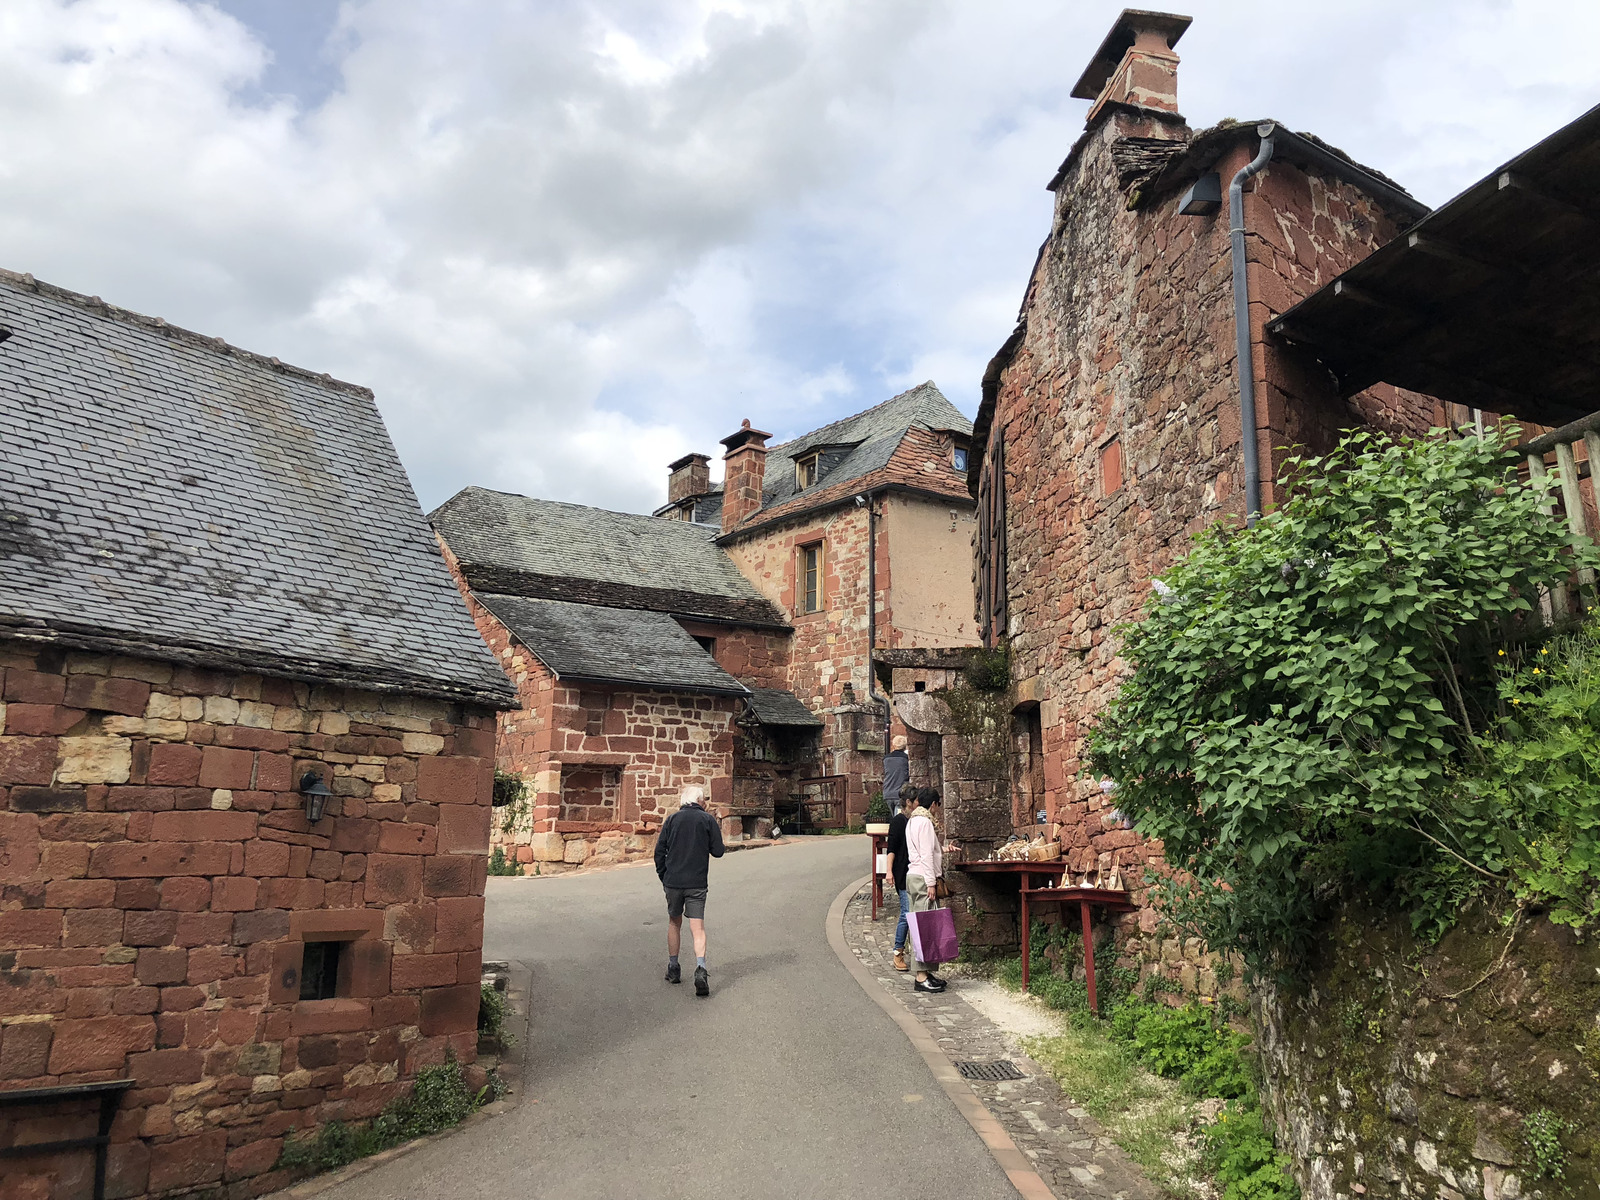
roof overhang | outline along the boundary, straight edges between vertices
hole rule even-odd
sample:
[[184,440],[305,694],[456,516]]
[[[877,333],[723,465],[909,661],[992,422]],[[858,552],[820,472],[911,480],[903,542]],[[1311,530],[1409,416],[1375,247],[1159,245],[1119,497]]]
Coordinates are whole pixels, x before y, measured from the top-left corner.
[[1599,105],[1505,164],[1267,325],[1268,331],[1316,358],[1334,375],[1344,396],[1382,381],[1463,406],[1511,415],[1543,425],[1559,425],[1595,411],[1600,393],[1600,111]]

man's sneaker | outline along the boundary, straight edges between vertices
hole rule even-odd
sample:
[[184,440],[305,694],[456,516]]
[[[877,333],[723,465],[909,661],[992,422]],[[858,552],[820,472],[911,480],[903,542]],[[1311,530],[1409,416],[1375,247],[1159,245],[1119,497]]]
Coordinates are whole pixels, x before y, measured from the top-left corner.
[[894,953],[893,964],[895,970],[901,972],[909,971],[909,967],[903,951],[898,950]]
[[694,976],[695,993],[699,997],[706,997],[710,994],[708,973],[706,968],[697,966]]
[[665,980],[672,984],[677,984],[681,982],[681,966],[677,963],[669,963],[665,975]]
[[928,993],[935,994],[942,993],[945,989],[945,984],[934,981],[931,976],[928,980],[918,980],[914,982],[914,991],[921,993]]

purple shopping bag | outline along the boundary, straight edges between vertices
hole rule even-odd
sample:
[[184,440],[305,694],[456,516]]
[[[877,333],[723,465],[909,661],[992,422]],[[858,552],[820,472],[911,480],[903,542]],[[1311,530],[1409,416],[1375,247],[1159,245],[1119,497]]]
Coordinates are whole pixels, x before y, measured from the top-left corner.
[[958,944],[952,911],[946,908],[938,908],[909,913],[908,917],[911,940],[916,959],[925,964],[938,964],[954,961],[958,955]]

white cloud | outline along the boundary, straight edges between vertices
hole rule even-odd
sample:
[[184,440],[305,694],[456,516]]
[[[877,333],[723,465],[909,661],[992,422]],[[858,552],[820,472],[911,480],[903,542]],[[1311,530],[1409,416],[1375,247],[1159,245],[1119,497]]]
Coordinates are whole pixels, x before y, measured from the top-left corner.
[[[689,0],[550,0],[346,0],[330,43],[344,83],[310,105],[262,93],[267,71],[302,78],[271,55],[316,56],[319,46],[265,45],[251,29],[200,0],[11,0],[0,8],[0,263],[373,387],[425,505],[471,483],[642,510],[661,501],[667,461],[688,449],[710,450],[744,418],[786,437],[931,377],[971,412],[982,367],[1009,328],[1050,209],[1044,184],[1080,130],[1084,106],[1066,94],[1116,13],[1116,4]],[[1270,115],[1317,133],[1435,204],[1600,98],[1588,60],[1550,44],[1586,45],[1600,35],[1600,8],[1537,0],[1284,6],[1264,0],[1205,0],[1181,46],[1180,97],[1192,124]]]

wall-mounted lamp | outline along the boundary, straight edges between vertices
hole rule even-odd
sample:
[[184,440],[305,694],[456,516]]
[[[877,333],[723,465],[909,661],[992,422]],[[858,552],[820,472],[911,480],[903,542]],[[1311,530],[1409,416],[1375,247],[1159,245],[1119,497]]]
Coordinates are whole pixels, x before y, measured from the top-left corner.
[[304,798],[308,822],[314,824],[323,818],[327,799],[333,794],[328,787],[319,773],[315,771],[307,771],[302,775],[299,785],[299,790]]
[[1210,172],[1203,175],[1184,193],[1179,204],[1179,214],[1187,216],[1211,216],[1220,210],[1222,198],[1219,172]]

